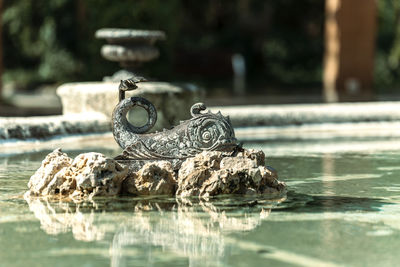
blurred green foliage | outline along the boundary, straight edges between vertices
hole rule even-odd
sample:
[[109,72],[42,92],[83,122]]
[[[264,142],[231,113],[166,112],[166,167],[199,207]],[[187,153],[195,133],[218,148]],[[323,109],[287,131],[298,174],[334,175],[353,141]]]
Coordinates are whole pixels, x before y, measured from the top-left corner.
[[[100,48],[104,41],[95,39],[94,34],[97,29],[105,27],[117,27],[155,29],[161,28],[167,30],[170,39],[177,34],[179,20],[171,19],[171,15],[179,8],[176,1],[149,0],[143,1],[121,1],[113,2],[102,0],[37,0],[33,1],[19,0],[6,1],[3,16],[3,44],[5,71],[3,81],[15,81],[23,85],[35,85],[39,83],[47,83],[90,80],[99,80],[105,75],[111,74],[118,69],[117,65],[106,61],[100,57]],[[172,49],[166,45],[165,50]]]
[[382,0],[378,2],[378,30],[377,47],[375,61],[375,73],[374,77],[375,87],[382,92],[393,93],[396,89],[400,87],[400,1],[396,0]]
[[[5,70],[2,81],[16,81],[23,87],[33,88],[40,83],[58,83],[71,81],[100,80],[106,75],[110,75],[120,68],[117,64],[101,59],[100,48],[106,41],[94,39],[94,32],[99,28],[112,27],[146,29],[160,29],[167,33],[167,41],[156,44],[161,48],[159,59],[144,66],[142,71],[149,76],[168,81],[196,81],[208,86],[220,83],[230,86],[231,76],[230,56],[236,53],[242,54],[246,60],[250,88],[277,87],[287,90],[298,88],[321,88],[323,45],[324,0],[304,0],[300,1],[284,0],[184,0],[123,0],[117,1],[95,0],[5,0],[3,16],[3,45]],[[400,5],[398,0],[380,0],[379,5],[379,31],[377,45],[375,79],[378,88],[389,88],[400,85],[399,67],[400,57]]]
[[[3,14],[3,42],[5,71],[4,76],[4,81],[13,80],[23,83],[38,83],[54,81],[61,81],[66,77],[72,77],[76,74],[82,66],[81,61],[76,58],[71,29],[73,29],[75,23],[71,14],[64,15],[64,10],[72,10],[71,2],[65,0],[47,1],[26,1],[21,0],[6,2],[6,7]],[[62,34],[67,31],[70,34]]]
[[102,59],[99,52],[104,40],[96,40],[93,35],[98,28],[113,27],[147,29],[159,29],[167,32],[167,41],[158,43],[161,50],[161,57],[143,68],[153,77],[169,81],[174,80],[189,81],[193,79],[205,83],[231,79],[230,55],[240,53],[245,56],[250,80],[254,82],[290,85],[319,84],[321,69],[323,3],[319,0],[290,1],[236,0],[180,0],[123,0],[117,1],[95,0],[5,0],[3,17],[4,55],[5,71],[3,81],[16,81],[22,85],[35,85],[39,83],[48,83],[72,81],[97,80],[116,71],[119,67],[114,63]]

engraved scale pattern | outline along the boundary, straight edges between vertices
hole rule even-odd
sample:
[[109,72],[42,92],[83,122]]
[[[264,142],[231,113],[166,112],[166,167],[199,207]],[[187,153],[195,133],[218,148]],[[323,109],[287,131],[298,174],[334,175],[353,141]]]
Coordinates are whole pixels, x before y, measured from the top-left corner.
[[[122,154],[116,157],[117,160],[136,160],[183,159],[195,156],[198,153],[209,150],[213,151],[215,150],[228,152],[233,151],[237,148],[237,142],[232,125],[229,118],[224,116],[219,112],[217,113],[205,112],[206,106],[202,103],[194,104],[190,110],[192,118],[182,122],[172,129],[154,133],[144,133],[151,129],[157,120],[157,115],[156,110],[153,104],[147,100],[141,97],[137,97],[125,98],[125,91],[133,90],[137,88],[136,83],[139,80],[134,78],[122,81],[119,89],[120,93],[120,101],[113,111],[112,127],[115,140],[124,150]],[[149,119],[145,125],[140,127],[136,127],[130,124],[126,118],[127,112],[135,106],[142,106],[148,113]]]

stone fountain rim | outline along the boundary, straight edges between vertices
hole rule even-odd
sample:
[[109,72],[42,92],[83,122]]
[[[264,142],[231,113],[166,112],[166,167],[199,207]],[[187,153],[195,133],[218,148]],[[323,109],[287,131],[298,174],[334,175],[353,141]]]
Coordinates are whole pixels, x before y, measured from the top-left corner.
[[99,39],[129,39],[133,40],[138,39],[165,40],[166,36],[164,32],[163,31],[151,30],[132,29],[120,28],[103,28],[98,30],[97,30],[95,34],[95,37]]

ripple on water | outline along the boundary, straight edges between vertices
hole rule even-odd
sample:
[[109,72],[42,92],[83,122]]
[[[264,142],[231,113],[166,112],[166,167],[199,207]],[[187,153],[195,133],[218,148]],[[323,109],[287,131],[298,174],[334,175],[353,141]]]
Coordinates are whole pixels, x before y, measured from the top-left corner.
[[378,178],[382,177],[382,174],[376,174],[364,173],[362,174],[349,174],[337,176],[329,175],[322,175],[324,176],[315,177],[307,179],[307,180],[311,180],[327,182],[340,181],[354,180],[363,179],[371,179]]
[[[296,155],[289,153],[277,155],[267,155],[267,163],[279,171],[281,179],[286,180],[290,190],[286,199],[273,199],[254,197],[227,196],[206,201],[156,197],[150,198],[139,198],[123,197],[78,203],[14,198],[26,191],[26,184],[30,176],[40,164],[46,152],[19,155],[0,158],[0,248],[0,257],[5,265],[13,266],[17,259],[25,266],[39,263],[44,266],[53,266],[58,262],[66,262],[70,265],[79,265],[85,262],[94,262],[98,266],[129,266],[157,264],[175,266],[179,265],[186,266],[190,264],[204,266],[252,266],[290,264],[307,266],[350,265],[354,266],[373,265],[392,265],[400,260],[398,249],[400,245],[400,169],[398,165],[400,154],[392,151],[371,153],[314,153],[311,157],[297,146]],[[83,152],[84,148],[80,148],[75,154]]]

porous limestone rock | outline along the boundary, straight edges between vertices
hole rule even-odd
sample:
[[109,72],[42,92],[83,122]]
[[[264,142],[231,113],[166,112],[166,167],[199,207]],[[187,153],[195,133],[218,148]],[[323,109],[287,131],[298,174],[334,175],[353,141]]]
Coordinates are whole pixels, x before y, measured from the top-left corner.
[[255,194],[260,193],[279,194],[283,192],[285,188],[285,183],[277,181],[277,174],[275,170],[270,167],[264,167],[265,156],[262,151],[249,150],[245,150],[232,158],[223,152],[204,152],[192,158],[187,159],[183,164],[178,174],[178,189],[175,195],[185,197],[192,196],[207,197],[222,194]]
[[30,190],[27,194],[35,196],[53,196],[58,195],[76,199],[90,199],[96,196],[114,196],[122,193],[134,195],[163,195],[187,197],[194,196],[205,198],[222,194],[266,194],[273,195],[280,194],[285,191],[285,184],[278,181],[276,171],[272,168],[265,165],[265,154],[261,151],[249,150],[245,149],[234,156],[224,152],[212,151],[203,152],[185,160],[178,171],[174,171],[172,164],[168,161],[150,161],[145,164],[137,171],[130,171],[128,165],[124,165],[115,160],[95,152],[80,154],[73,160],[59,149],[49,154],[44,160],[41,166],[31,178],[28,184]]
[[91,198],[94,196],[112,196],[120,193],[122,181],[124,180],[128,172],[127,168],[122,166],[114,160],[106,157],[102,154],[93,152],[89,153],[80,154],[73,160],[67,156],[67,154],[61,152],[61,149],[57,149],[48,155],[43,161],[41,166],[31,178],[28,184],[30,195],[45,196],[59,195],[74,198]]
[[[63,167],[62,169],[55,174],[53,178],[50,182],[42,192],[43,197],[44,196],[53,195],[59,194],[62,190],[62,192],[70,191],[69,190],[72,186],[71,187],[72,181],[70,180],[66,181],[68,167]],[[63,188],[63,190],[60,189]]]
[[176,189],[176,183],[175,174],[173,170],[170,162],[166,161],[158,161],[145,164],[138,172],[134,173],[127,177],[123,184],[123,189],[125,193],[137,195],[167,195],[174,196]]
[[122,182],[125,178],[128,172],[127,168],[124,168],[114,160],[106,157],[100,153],[91,152],[78,155],[74,160],[68,169],[66,175],[68,180],[74,180],[76,184],[76,190],[83,193],[85,195],[89,194],[92,197],[98,195],[107,196],[119,194]]
[[58,182],[60,177],[56,176],[58,172],[67,167],[72,163],[72,159],[66,154],[61,151],[61,149],[56,149],[45,157],[40,167],[30,179],[28,183],[28,187],[29,187],[32,194],[39,195],[47,195],[52,187]]

